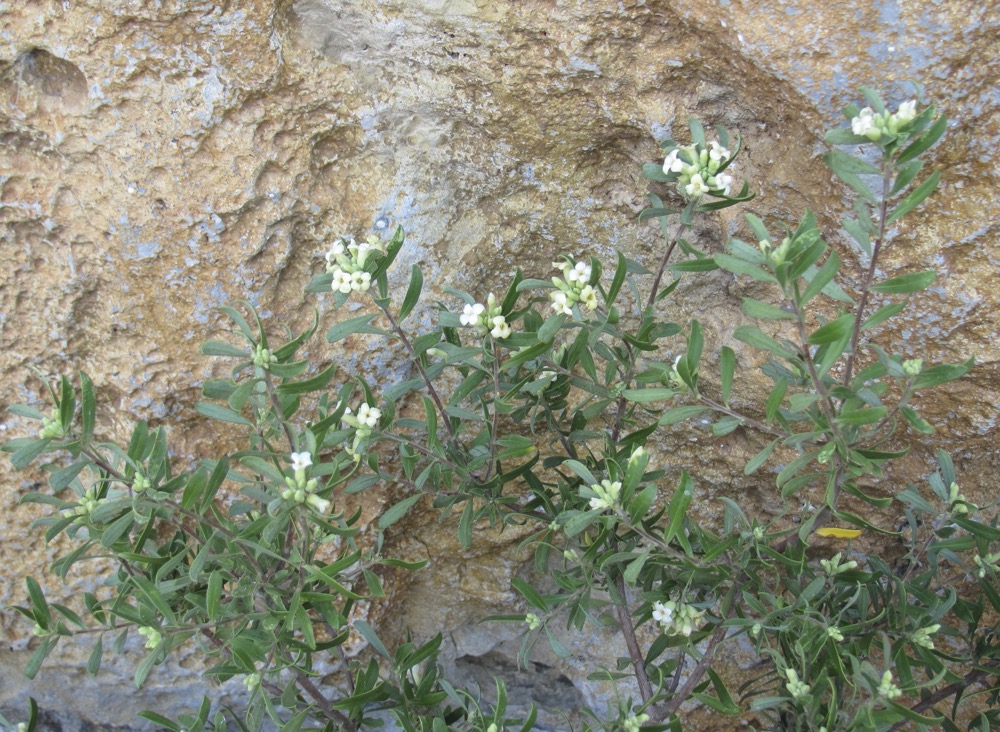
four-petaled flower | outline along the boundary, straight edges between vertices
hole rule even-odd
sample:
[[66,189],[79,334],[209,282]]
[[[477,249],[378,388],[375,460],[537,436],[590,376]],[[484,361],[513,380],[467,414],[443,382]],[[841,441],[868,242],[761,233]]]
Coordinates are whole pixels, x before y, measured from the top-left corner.
[[502,312],[502,305],[498,303],[494,295],[490,293],[487,298],[487,304],[478,303],[466,304],[463,309],[463,313],[459,317],[460,322],[463,326],[475,328],[481,336],[489,335],[496,340],[502,340],[508,338],[513,332]]
[[294,451],[291,455],[292,467],[293,471],[305,470],[312,465],[311,453],[307,452],[301,452],[295,453]]

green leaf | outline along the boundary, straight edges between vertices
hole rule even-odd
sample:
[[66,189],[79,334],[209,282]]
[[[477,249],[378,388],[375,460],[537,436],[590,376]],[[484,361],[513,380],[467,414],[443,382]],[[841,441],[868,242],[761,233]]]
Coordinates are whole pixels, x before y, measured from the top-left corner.
[[807,339],[807,343],[817,345],[832,343],[850,337],[853,327],[854,318],[853,314],[845,314],[822,326],[811,333]]
[[397,321],[401,323],[409,314],[418,301],[422,289],[423,281],[423,277],[421,271],[417,265],[413,265],[411,271],[410,282],[399,311]]
[[786,378],[781,378],[776,381],[775,385],[770,394],[766,403],[766,409],[765,413],[768,420],[773,420],[777,415],[781,404],[787,391],[788,383]]
[[687,509],[693,499],[694,489],[694,483],[686,471],[682,471],[681,478],[668,507],[667,515],[672,519],[664,534],[664,543],[669,544],[674,538],[683,539],[681,535]]
[[760,468],[766,461],[780,440],[776,438],[770,442],[767,446],[759,452],[748,462],[744,468],[744,475],[750,475]]
[[196,409],[200,414],[215,420],[225,422],[238,424],[252,427],[252,423],[245,418],[233,411],[227,408],[217,404],[206,402],[199,402]]
[[247,359],[248,355],[247,351],[224,341],[214,340],[209,340],[202,344],[199,351],[202,355],[210,356],[231,357]]
[[841,263],[841,259],[834,250],[824,264],[812,277],[808,286],[799,301],[800,307],[806,304],[824,289],[832,280],[839,270]]
[[936,189],[940,179],[940,171],[935,171],[929,176],[927,180],[911,192],[889,215],[886,219],[885,224],[887,226],[897,219],[905,215],[916,207]]
[[932,125],[929,129],[917,138],[905,149],[900,154],[896,160],[896,165],[903,165],[923,153],[937,142],[946,130],[948,121],[946,117],[942,114]]
[[86,667],[87,673],[93,676],[99,672],[101,665],[103,650],[103,632],[98,637],[88,659]]
[[276,390],[280,395],[293,394],[302,394],[321,390],[325,388],[332,378],[336,370],[335,364],[332,364],[323,371],[315,376],[303,380],[298,382],[287,383],[279,385]]
[[59,403],[60,423],[68,430],[72,424],[75,411],[75,393],[71,382],[67,377],[62,376],[60,381],[61,385],[61,394]]
[[762,319],[775,320],[794,320],[796,316],[792,313],[781,308],[749,297],[744,297],[742,301],[742,309],[744,313],[750,317]]
[[921,434],[934,434],[936,431],[932,425],[918,415],[916,411],[909,407],[900,407],[900,411],[904,419],[909,426],[917,432]]
[[21,444],[19,442],[20,446],[11,457],[11,463],[16,470],[20,470],[26,467],[39,455],[46,451],[51,441],[47,439],[30,440],[30,439]]
[[539,592],[530,584],[524,580],[518,577],[513,577],[510,582],[516,590],[525,598],[531,607],[544,611],[549,609],[545,600]]
[[59,640],[60,636],[54,635],[43,638],[41,643],[29,659],[23,670],[24,675],[29,679],[34,679],[47,655],[54,649]]
[[871,286],[871,290],[877,292],[885,294],[905,294],[922,290],[929,286],[936,278],[936,272],[932,270],[929,270],[920,272],[899,276]]
[[635,403],[647,403],[669,399],[676,395],[676,391],[669,388],[659,388],[633,389],[627,389],[622,392],[626,400]]
[[839,176],[842,173],[874,175],[879,174],[879,169],[868,163],[841,150],[831,150],[824,158],[833,172]]
[[474,512],[474,508],[472,500],[468,500],[465,504],[459,524],[458,536],[461,546],[466,548],[471,547]]
[[369,325],[370,321],[374,319],[379,314],[375,314],[363,315],[352,318],[332,326],[328,331],[326,336],[328,343],[335,343],[349,336],[357,333],[370,334],[383,334],[383,331]]
[[81,443],[85,449],[91,443],[95,426],[96,404],[95,389],[92,381],[86,373],[80,371],[79,376],[81,391],[81,404],[82,430]]
[[658,421],[659,426],[670,426],[691,418],[696,417],[708,411],[707,407],[695,405],[687,405],[672,409],[662,415]]
[[736,362],[735,352],[729,346],[723,346],[720,351],[721,391],[722,401],[725,406],[729,406],[729,400],[734,378]]
[[861,329],[864,330],[875,326],[887,320],[905,309],[907,303],[890,303],[880,308],[862,323]]
[[43,592],[38,582],[31,577],[26,577],[25,582],[31,604],[32,614],[38,624],[43,628],[48,629],[51,625],[51,613]]
[[843,412],[836,418],[839,423],[851,425],[862,425],[874,423],[885,417],[888,411],[887,407],[882,406],[876,407],[869,407],[856,410]]
[[618,260],[612,283],[607,292],[606,299],[606,305],[609,309],[613,304],[625,280],[627,272],[627,258],[620,250],[617,254]]
[[928,388],[960,378],[968,373],[972,368],[974,364],[974,358],[970,358],[966,362],[959,364],[943,364],[925,369],[915,378],[913,389],[923,389]]
[[714,260],[718,266],[734,274],[748,276],[755,280],[764,282],[777,283],[777,281],[772,274],[755,265],[733,256],[721,253],[714,255]]
[[589,485],[598,484],[597,480],[586,466],[582,463],[576,460],[571,459],[563,462],[562,465],[568,468]]
[[206,591],[206,609],[209,621],[214,622],[220,619],[219,612],[219,604],[222,592],[224,578],[221,571],[216,570],[210,574]]
[[423,497],[423,494],[417,493],[406,498],[392,506],[379,517],[378,524],[378,529],[383,530],[395,523],[405,516],[409,509]]
[[740,326],[734,330],[733,337],[742,342],[759,349],[767,351],[786,360],[792,360],[796,357],[794,353],[769,336],[763,333],[759,328],[751,326]]

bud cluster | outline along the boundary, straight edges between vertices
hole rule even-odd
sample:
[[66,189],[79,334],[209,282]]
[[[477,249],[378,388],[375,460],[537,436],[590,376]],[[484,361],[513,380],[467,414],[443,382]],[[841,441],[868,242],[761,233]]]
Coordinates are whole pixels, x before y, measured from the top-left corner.
[[723,172],[731,160],[732,152],[713,140],[707,148],[700,144],[674,148],[667,154],[663,166],[663,172],[672,181],[676,181],[681,195],[688,200],[695,200],[706,194],[717,196],[728,196],[733,182],[732,176]]
[[475,328],[481,336],[489,335],[498,340],[507,339],[513,331],[502,313],[502,307],[491,292],[488,296],[486,306],[480,303],[466,304],[460,317],[461,325]]
[[307,504],[320,513],[324,513],[330,508],[330,501],[319,497],[315,492],[318,485],[317,479],[306,479],[306,469],[312,465],[311,455],[307,452],[291,453],[292,468],[294,476],[285,478],[286,487],[281,494],[282,499],[300,504]]
[[692,605],[677,601],[670,600],[664,603],[657,601],[653,603],[652,619],[660,625],[663,633],[669,636],[678,635],[689,637],[692,633],[704,615],[704,611],[699,609]]
[[326,268],[333,276],[331,287],[333,291],[347,294],[353,291],[367,291],[371,284],[371,274],[364,269],[373,253],[382,254],[384,249],[380,239],[375,235],[370,235],[366,241],[359,244],[352,238],[337,240],[326,254]]
[[564,278],[554,277],[550,279],[557,289],[549,295],[554,310],[559,314],[572,315],[572,308],[578,303],[590,310],[594,310],[598,307],[597,292],[590,282],[592,278],[592,266],[584,262],[574,262],[568,257],[564,262],[552,262],[552,266],[562,271]]
[[916,100],[901,103],[896,113],[889,113],[887,110],[881,113],[874,112],[872,108],[866,107],[860,111],[858,115],[852,118],[851,123],[852,132],[856,135],[866,137],[873,142],[877,142],[885,135],[895,136],[916,117]]
[[594,484],[590,486],[590,490],[595,494],[589,501],[590,508],[594,510],[603,510],[614,509],[619,501],[622,485],[620,481],[612,481],[605,479],[599,484]]

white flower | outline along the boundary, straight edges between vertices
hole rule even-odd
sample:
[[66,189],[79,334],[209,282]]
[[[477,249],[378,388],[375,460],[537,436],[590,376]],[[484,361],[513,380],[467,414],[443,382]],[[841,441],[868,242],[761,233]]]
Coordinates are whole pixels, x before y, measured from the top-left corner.
[[370,288],[371,278],[371,274],[367,272],[356,271],[350,275],[350,286],[353,291],[366,291]]
[[873,111],[869,106],[860,111],[859,115],[851,119],[852,132],[856,135],[868,137],[871,141],[877,141],[881,136],[881,130],[877,123],[882,121],[880,117],[876,117]]
[[311,493],[306,497],[305,502],[315,509],[319,513],[326,513],[328,510],[331,504],[329,500],[321,498],[313,493]]
[[330,250],[326,253],[326,258],[328,262],[335,259],[339,256],[344,254],[346,250],[343,240],[337,240],[332,244]]
[[506,322],[504,316],[499,315],[492,318],[493,327],[490,333],[493,338],[498,339],[505,339],[511,335],[512,331],[510,327]]
[[304,470],[312,465],[311,453],[306,452],[291,453],[292,469],[295,471]]
[[578,282],[582,284],[588,283],[592,273],[592,267],[588,264],[584,262],[578,262],[571,268],[567,267],[565,271],[566,280],[571,283]]
[[370,407],[367,403],[363,403],[359,408],[357,415],[357,419],[360,425],[370,428],[376,427],[381,416],[381,411],[377,408]]
[[714,184],[712,187],[717,190],[721,189],[724,195],[729,196],[733,179],[731,175],[723,173],[714,176]]
[[678,173],[682,172],[685,167],[685,162],[678,158],[679,149],[674,149],[667,155],[663,165],[663,174]]
[[653,607],[652,616],[653,620],[664,626],[668,626],[672,623],[673,615],[673,608],[669,607],[658,601],[655,601]]
[[332,270],[333,279],[331,285],[332,291],[339,292],[346,294],[350,293],[352,289],[352,278],[351,274],[339,268]]
[[476,303],[471,305],[467,304],[464,306],[463,313],[460,317],[461,324],[467,326],[474,326],[478,325],[480,316],[485,310],[485,305],[478,303]]
[[916,115],[916,100],[910,100],[910,101],[902,103],[899,107],[895,117],[899,124],[905,124],[913,120]]
[[570,302],[566,293],[560,291],[550,294],[553,309],[558,313],[568,315],[572,315],[572,303]]
[[698,173],[693,176],[688,184],[684,188],[685,193],[691,198],[699,198],[704,194],[709,192],[709,189],[703,180],[700,173]]
[[710,144],[711,148],[709,152],[709,158],[714,161],[721,163],[729,160],[731,154],[729,150],[723,147],[716,141],[712,141]]
[[597,293],[591,285],[586,285],[579,294],[580,300],[586,306],[588,310],[594,310],[598,307]]

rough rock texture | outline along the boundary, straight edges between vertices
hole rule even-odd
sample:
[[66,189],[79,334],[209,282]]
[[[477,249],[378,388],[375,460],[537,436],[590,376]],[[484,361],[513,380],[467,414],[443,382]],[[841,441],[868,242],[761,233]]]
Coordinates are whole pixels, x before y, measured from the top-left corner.
[[[404,226],[410,238],[394,270],[398,279],[419,262],[429,287],[457,286],[481,294],[504,287],[516,267],[544,277],[557,253],[611,255],[616,247],[650,260],[661,241],[654,227],[634,224],[648,188],[638,169],[659,154],[655,140],[683,130],[689,114],[740,132],[750,148],[735,172],[760,193],[750,208],[770,221],[795,221],[809,206],[847,258],[851,253],[836,231],[847,194],[820,164],[822,134],[862,83],[877,86],[897,103],[913,96],[902,81],[917,77],[952,122],[939,151],[943,182],[934,202],[902,224],[883,264],[886,273],[934,265],[942,274],[939,284],[916,299],[911,320],[884,335],[891,347],[938,361],[977,357],[977,371],[920,403],[955,456],[969,500],[990,492],[1000,465],[995,406],[999,400],[996,273],[999,22],[989,3],[949,0],[934,3],[788,0],[657,1],[535,0],[0,0],[0,279],[0,405],[39,401],[29,365],[57,374],[85,369],[97,383],[105,435],[123,437],[132,419],[149,418],[170,427],[177,461],[184,463],[234,439],[193,414],[200,382],[220,368],[197,354],[198,343],[219,333],[216,307],[245,297],[267,314],[301,327],[313,299],[302,292],[330,238],[343,233],[363,234],[379,215]],[[522,561],[507,540],[459,558],[452,528],[426,517],[398,550],[448,555],[411,583],[395,588],[394,611],[420,634],[449,631],[449,652],[460,668],[506,668],[513,658],[495,628],[475,625],[482,615],[513,610],[506,578]],[[125,661],[89,681],[80,670],[86,647],[47,666],[33,685],[18,680],[30,629],[7,611],[0,620],[10,650],[0,653],[0,706],[17,708],[30,692],[46,707],[110,725],[135,724],[134,712],[144,707],[180,709],[201,695],[188,662],[158,672],[141,698],[130,695]],[[23,575],[40,573],[57,551],[27,528],[37,511],[14,505],[40,476],[14,473],[0,463],[0,500],[7,507],[0,603],[23,602]],[[679,430],[660,445],[697,476],[704,496],[724,495],[759,443],[741,432],[720,439]],[[750,289],[721,274],[683,284],[673,304],[678,322],[696,314],[717,348],[743,320],[735,305]],[[398,377],[405,367],[367,342],[330,356],[377,379]],[[561,699],[594,701],[603,693],[558,659],[544,659]],[[698,226],[699,243],[712,250],[741,228],[739,214],[727,212]],[[927,474],[926,449],[900,468],[886,491]],[[740,499],[764,511],[777,510],[775,494],[763,484],[745,489]],[[591,637],[574,648],[607,660],[621,651]],[[55,594],[93,587],[100,577],[89,575],[63,589],[51,577],[43,583]],[[0,428],[17,437],[23,428],[10,418]],[[371,496],[369,515],[385,499]],[[442,610],[442,591],[456,601]]]

